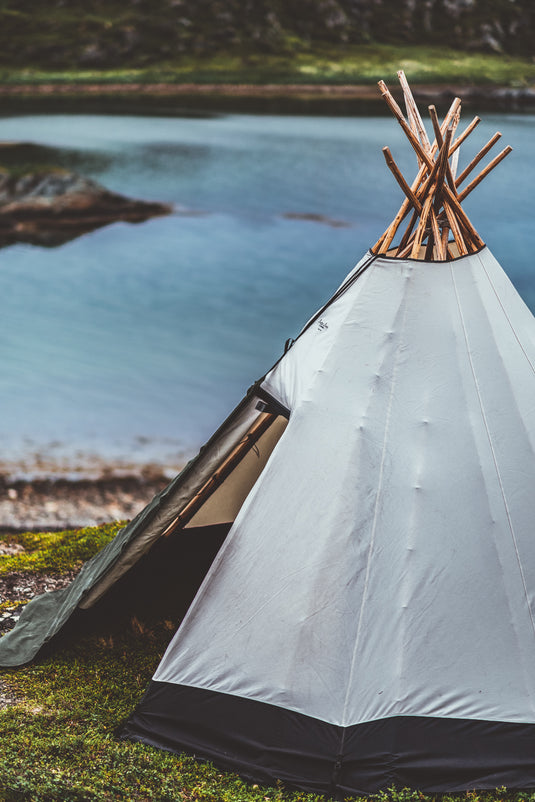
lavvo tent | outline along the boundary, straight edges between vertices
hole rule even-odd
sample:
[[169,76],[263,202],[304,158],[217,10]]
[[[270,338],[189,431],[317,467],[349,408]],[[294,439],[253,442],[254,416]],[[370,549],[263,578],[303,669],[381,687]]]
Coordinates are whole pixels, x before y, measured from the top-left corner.
[[[386,161],[407,197],[394,221],[268,373],[251,390],[193,462],[62,591],[30,602],[15,629],[0,641],[0,664],[13,665],[32,659],[46,642],[111,600],[128,597],[129,582],[139,594],[151,576],[168,589],[169,605],[181,594],[180,567],[195,563],[197,592],[144,695],[123,729],[123,737],[209,760],[259,781],[281,780],[302,788],[341,796],[402,785],[436,792],[535,785],[535,327],[533,317],[471,224],[460,203],[510,148],[506,149],[469,184],[462,184],[499,135],[495,136],[459,174],[458,150],[479,119],[458,134],[460,100],[455,100],[441,125],[430,106],[435,141],[430,141],[404,76],[400,75],[407,117],[382,82],[381,90],[417,154],[418,174],[409,186],[386,147]],[[397,245],[392,244],[403,222],[405,228]]]

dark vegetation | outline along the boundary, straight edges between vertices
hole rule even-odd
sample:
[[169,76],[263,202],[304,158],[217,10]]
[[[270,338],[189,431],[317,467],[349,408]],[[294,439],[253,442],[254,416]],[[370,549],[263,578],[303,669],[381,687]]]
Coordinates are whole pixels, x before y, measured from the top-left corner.
[[531,0],[231,0],[86,0],[54,0],[49,4],[36,0],[3,0],[0,4],[0,64],[9,69],[28,66],[52,69],[112,68],[120,66],[145,67],[186,57],[207,57],[219,53],[237,52],[245,61],[269,54],[290,54],[323,45],[346,46],[371,44],[434,45],[527,57],[535,53],[535,6]]

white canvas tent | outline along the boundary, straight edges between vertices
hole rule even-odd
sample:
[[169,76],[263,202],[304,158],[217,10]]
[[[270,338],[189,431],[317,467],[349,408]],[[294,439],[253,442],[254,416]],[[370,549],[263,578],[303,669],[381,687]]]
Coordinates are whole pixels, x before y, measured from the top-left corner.
[[[50,639],[74,613],[97,606],[158,549],[216,534],[222,544],[143,698],[125,726],[123,736],[177,752],[186,751],[261,781],[282,780],[305,789],[339,795],[405,786],[434,791],[535,786],[535,353],[535,321],[505,274],[457,206],[460,196],[454,154],[458,104],[436,132],[435,147],[420,133],[416,108],[402,75],[411,135],[419,138],[419,173],[395,222],[308,324],[270,372],[258,383],[184,473],[88,566],[50,614],[38,616]],[[21,633],[34,627],[30,604],[18,627],[0,643],[0,660],[20,653]],[[413,211],[413,216],[397,248],[390,245],[400,224]]]

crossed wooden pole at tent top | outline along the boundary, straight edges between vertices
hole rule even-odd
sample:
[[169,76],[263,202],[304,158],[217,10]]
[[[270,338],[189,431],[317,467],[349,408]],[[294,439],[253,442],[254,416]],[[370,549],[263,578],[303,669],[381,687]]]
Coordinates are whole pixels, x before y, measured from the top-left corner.
[[[458,176],[457,175],[459,148],[481,120],[476,116],[460,135],[456,135],[460,117],[461,99],[455,98],[443,122],[439,123],[435,106],[428,107],[435,138],[430,141],[404,72],[399,70],[398,75],[403,93],[407,119],[383,80],[378,83],[383,97],[404,131],[417,156],[419,170],[411,186],[405,180],[388,147],[382,149],[388,167],[405,195],[405,199],[394,220],[372,249],[374,253],[392,255],[398,258],[415,258],[430,261],[443,261],[478,251],[484,244],[461,205],[465,198],[513,148],[507,146],[469,183],[462,190],[460,186],[502,135],[498,131],[486,144]],[[410,215],[409,221],[396,249],[391,250],[392,243],[401,224]]]

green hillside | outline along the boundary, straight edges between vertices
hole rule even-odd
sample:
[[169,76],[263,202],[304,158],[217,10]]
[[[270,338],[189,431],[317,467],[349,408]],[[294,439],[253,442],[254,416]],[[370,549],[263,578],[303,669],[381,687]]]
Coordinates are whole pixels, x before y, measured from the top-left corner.
[[535,52],[535,5],[529,0],[349,0],[157,0],[57,0],[46,4],[36,0],[0,0],[0,66],[6,71],[28,67],[50,70],[140,68],[165,65],[177,67],[182,61],[201,61],[223,55],[236,57],[245,66],[261,66],[255,60],[293,58],[324,50],[353,50],[362,45],[427,45],[453,48],[470,53],[487,53],[530,59]]

